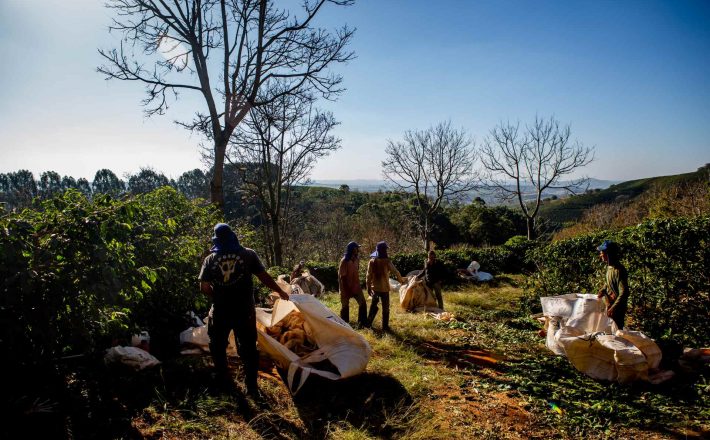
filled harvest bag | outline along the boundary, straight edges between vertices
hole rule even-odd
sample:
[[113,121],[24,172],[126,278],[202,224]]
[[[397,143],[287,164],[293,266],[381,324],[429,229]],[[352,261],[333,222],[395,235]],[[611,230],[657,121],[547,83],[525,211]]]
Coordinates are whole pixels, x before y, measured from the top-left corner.
[[[257,308],[256,313],[259,351],[270,358],[287,373],[287,385],[292,393],[296,394],[312,374],[333,380],[337,380],[358,375],[364,371],[370,358],[372,350],[365,338],[356,332],[335,313],[310,294],[290,294],[290,300],[277,300],[273,309]],[[285,332],[277,336],[274,330],[282,325],[287,321],[293,325],[289,328],[284,328]]]
[[566,356],[576,369],[595,379],[626,383],[641,379],[647,379],[649,366],[647,360],[642,351],[629,341],[616,335],[600,333],[583,333],[575,327],[566,326],[562,328],[558,336],[558,343],[564,350]]
[[[183,331],[179,334],[179,339],[181,346],[192,348],[198,348],[204,352],[210,352],[209,345],[210,339],[208,333],[208,325],[213,312],[211,308],[209,314],[204,320],[204,324],[191,327]],[[230,332],[228,340],[227,353],[228,356],[237,356],[237,351],[235,337],[233,332]],[[197,323],[203,323],[200,319]]]
[[593,294],[585,294],[573,293],[551,297],[544,297],[540,299],[547,324],[546,329],[547,333],[546,346],[552,351],[559,355],[565,355],[564,350],[557,341],[557,335],[561,328],[568,326],[576,327],[583,334],[600,332],[613,334],[617,329],[615,323],[606,316],[606,305]]
[[312,295],[316,297],[320,296],[324,293],[325,289],[324,285],[312,275],[308,271],[304,271],[301,276],[291,280],[290,284],[293,286],[298,286],[302,293]]
[[661,359],[661,351],[652,339],[637,331],[619,330],[613,320],[607,316],[605,302],[593,294],[568,294],[551,297],[540,298],[547,325],[547,347],[557,354],[566,356],[577,369],[595,379],[614,381],[625,383],[640,379],[648,380],[648,370],[657,368]]
[[401,308],[407,311],[414,312],[428,312],[439,313],[444,311],[439,308],[435,297],[423,279],[418,279],[415,277],[410,277],[408,282],[400,287],[399,294]]

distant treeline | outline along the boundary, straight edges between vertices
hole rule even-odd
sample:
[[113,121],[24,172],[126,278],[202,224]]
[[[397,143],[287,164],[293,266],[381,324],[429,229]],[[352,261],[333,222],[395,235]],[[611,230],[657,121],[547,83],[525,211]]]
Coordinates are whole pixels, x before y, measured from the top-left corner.
[[[338,259],[346,242],[356,240],[368,248],[382,240],[390,242],[398,252],[417,252],[423,248],[413,194],[395,191],[364,192],[352,191],[346,184],[337,189],[308,186],[291,187],[291,205],[284,231],[284,263],[289,264],[304,258],[324,260]],[[172,187],[189,199],[209,199],[209,174],[197,169],[185,172],[176,180],[150,168],[143,168],[138,173],[120,178],[109,169],[98,170],[92,181],[60,175],[53,171],[42,172],[37,181],[31,172],[26,170],[0,174],[0,201],[6,214],[28,207],[39,207],[39,202],[60,195],[70,188],[78,190],[90,199],[99,194],[107,194],[114,198],[147,193],[164,186]],[[513,236],[526,234],[526,223],[519,211],[501,206],[488,207],[482,199],[478,198],[469,204],[450,203],[445,205],[434,219],[433,241],[437,248],[448,248],[455,245],[476,246],[494,246],[504,243]],[[256,233],[252,245],[260,250],[266,261],[271,264],[268,245],[270,238],[262,226],[266,221],[260,202],[242,189],[240,172],[244,173],[245,164],[237,166],[229,165],[225,168],[225,218],[232,223],[251,226]]]
[[33,173],[27,170],[23,170],[7,173],[0,173],[0,201],[4,206],[5,211],[10,211],[30,206],[35,198],[46,200],[58,195],[71,188],[76,189],[89,197],[95,194],[108,194],[114,197],[126,194],[143,194],[164,186],[172,186],[190,199],[209,197],[209,178],[201,169],[195,169],[184,173],[176,180],[168,178],[163,174],[150,168],[142,168],[138,173],[126,176],[126,180],[122,180],[112,171],[108,169],[102,169],[96,172],[92,182],[84,178],[76,179],[70,176],[62,176],[54,171],[46,171],[40,174],[39,179],[35,180]]

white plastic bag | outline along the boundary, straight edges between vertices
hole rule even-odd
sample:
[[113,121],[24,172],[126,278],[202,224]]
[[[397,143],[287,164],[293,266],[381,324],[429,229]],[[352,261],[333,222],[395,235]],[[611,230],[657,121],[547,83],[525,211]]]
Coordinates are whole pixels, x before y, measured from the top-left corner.
[[[363,372],[370,358],[372,350],[367,341],[338,316],[314,297],[306,294],[292,294],[289,301],[278,300],[272,310],[257,308],[256,313],[259,351],[266,354],[280,367],[287,371],[287,385],[293,394],[297,393],[310,375],[316,375],[333,380],[337,380],[354,376]],[[301,358],[259,328],[259,324],[265,327],[273,326],[295,309],[299,311],[308,325],[308,338],[316,343],[317,349]],[[315,365],[325,360],[329,361],[336,371],[322,369]]]

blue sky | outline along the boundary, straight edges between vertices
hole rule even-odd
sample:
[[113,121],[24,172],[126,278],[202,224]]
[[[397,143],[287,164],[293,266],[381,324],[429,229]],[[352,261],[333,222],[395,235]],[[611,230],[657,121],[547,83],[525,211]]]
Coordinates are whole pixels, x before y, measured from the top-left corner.
[[[691,171],[710,161],[710,1],[422,1],[360,0],[353,8],[326,8],[319,22],[329,27],[344,23],[358,28],[352,47],[358,58],[339,69],[348,90],[336,103],[324,103],[342,123],[336,131],[343,140],[343,148],[315,166],[313,179],[379,179],[387,139],[400,139],[406,129],[422,129],[445,119],[467,130],[479,142],[499,121],[530,121],[537,115],[553,115],[572,126],[573,138],[596,148],[596,160],[581,172],[597,178],[621,180]],[[116,40],[106,32],[111,12],[103,8],[101,0],[0,0],[0,89],[0,173],[27,168],[36,174],[51,169],[66,175],[91,178],[97,169],[107,167],[122,175],[148,165],[176,178],[184,170],[201,167],[198,149],[201,139],[172,124],[174,119],[185,119],[203,105],[196,95],[176,103],[165,116],[145,119],[140,105],[143,89],[138,84],[104,80],[94,69],[101,63],[96,48],[111,47]]]

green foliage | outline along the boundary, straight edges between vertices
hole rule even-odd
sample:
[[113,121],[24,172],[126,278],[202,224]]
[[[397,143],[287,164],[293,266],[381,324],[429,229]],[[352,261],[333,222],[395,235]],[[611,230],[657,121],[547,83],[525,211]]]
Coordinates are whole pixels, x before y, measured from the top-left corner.
[[488,207],[479,203],[473,203],[451,213],[452,222],[459,230],[465,242],[476,245],[499,245],[504,243],[508,238],[517,234],[525,234],[527,230],[526,219],[520,211],[503,206]]
[[633,199],[654,187],[662,187],[674,185],[685,182],[692,182],[708,178],[708,167],[702,167],[694,172],[670,176],[664,176],[628,181],[613,185],[606,189],[565,198],[555,202],[543,204],[539,212],[540,217],[559,224],[579,220],[584,211],[598,204],[611,202],[621,199]]
[[315,262],[307,261],[306,265],[312,275],[318,279],[323,284],[327,290],[338,291],[338,271],[339,261],[331,263],[329,262]]
[[505,242],[506,247],[507,246],[511,246],[512,247],[522,245],[529,241],[528,240],[527,236],[523,235],[516,235],[511,237]]
[[0,337],[16,368],[32,365],[49,365],[58,357],[81,353],[108,346],[112,339],[125,338],[138,329],[147,329],[159,346],[177,345],[176,335],[184,328],[186,311],[206,309],[206,301],[198,292],[196,280],[202,258],[206,252],[212,227],[219,218],[212,209],[194,204],[171,188],[162,189],[126,200],[116,200],[106,195],[96,196],[92,202],[77,190],[70,190],[58,197],[42,202],[39,210],[27,210],[0,219]]
[[645,221],[639,225],[612,232],[600,232],[558,242],[532,250],[531,257],[539,269],[531,280],[527,305],[530,309],[539,306],[539,297],[574,292],[595,292],[602,286],[604,266],[598,258],[596,247],[604,239],[612,239],[619,243],[623,251],[622,262],[628,270],[630,289],[630,315],[633,321],[632,326],[639,328],[655,338],[669,338],[695,346],[707,346],[710,342],[710,332],[706,324],[710,311],[710,247],[708,243],[708,232],[710,228],[710,216],[692,218],[681,218]]

